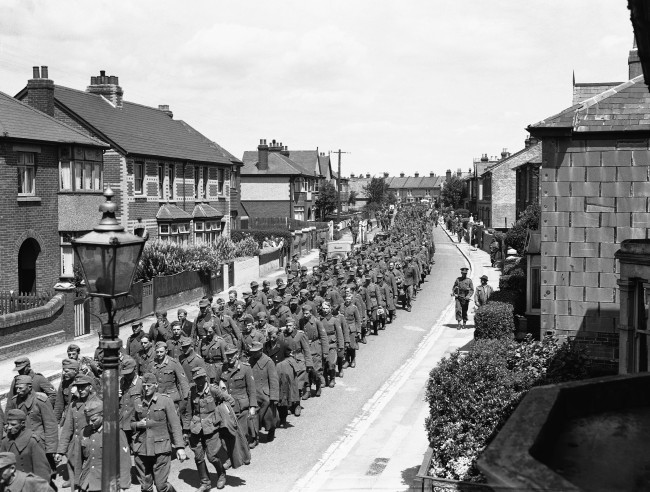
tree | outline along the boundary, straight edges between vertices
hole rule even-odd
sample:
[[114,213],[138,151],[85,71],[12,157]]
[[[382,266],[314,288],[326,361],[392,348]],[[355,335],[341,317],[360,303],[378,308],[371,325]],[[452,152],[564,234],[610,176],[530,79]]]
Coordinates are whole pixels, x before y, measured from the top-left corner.
[[390,204],[394,205],[397,204],[397,196],[395,192],[396,191],[390,190],[387,195],[386,203],[387,202],[390,206]]
[[358,195],[357,191],[353,190],[349,192],[348,200],[348,204],[351,205],[355,205],[358,197]]
[[373,177],[369,183],[364,187],[364,191],[368,199],[368,204],[375,204],[379,206],[384,204],[388,196],[388,185],[383,177],[379,178]]
[[338,194],[335,186],[330,182],[324,181],[320,187],[318,197],[316,201],[316,205],[323,220],[328,215],[332,214],[337,209],[338,203]]
[[464,182],[456,176],[453,176],[445,182],[441,193],[441,197],[444,203],[454,208],[458,208],[465,195]]

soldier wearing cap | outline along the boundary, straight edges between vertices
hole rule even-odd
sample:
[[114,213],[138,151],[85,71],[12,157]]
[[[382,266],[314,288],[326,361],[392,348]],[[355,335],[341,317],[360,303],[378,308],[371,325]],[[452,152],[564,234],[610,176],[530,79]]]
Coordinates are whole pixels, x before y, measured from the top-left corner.
[[394,314],[396,309],[395,302],[395,293],[392,289],[392,286],[387,277],[383,274],[379,272],[378,279],[380,292],[382,296],[384,310],[387,311],[384,316],[384,322],[389,324],[392,323]]
[[255,325],[253,316],[249,314],[245,314],[243,318],[243,337],[241,349],[244,360],[248,357],[248,352],[253,342],[257,341],[262,343],[266,340],[266,336],[257,329]]
[[415,290],[419,281],[419,275],[416,267],[413,262],[411,257],[407,256],[405,259],[406,265],[403,270],[403,275],[404,277],[403,284],[405,288],[405,292],[406,310],[410,312],[412,307],[411,304],[412,300],[417,295]]
[[187,319],[187,311],[183,308],[177,309],[177,321],[172,322],[172,326],[175,324],[179,324],[181,328],[182,334],[184,336],[192,338],[194,333],[194,325],[191,321]]
[[170,324],[167,318],[167,312],[163,310],[159,310],[155,313],[157,321],[151,325],[149,332],[149,337],[152,342],[155,343],[159,341],[165,342],[172,337],[172,333],[171,329]]
[[267,298],[266,294],[259,290],[259,283],[254,280],[250,282],[251,296],[257,300],[262,306],[267,306]]
[[[226,351],[228,345],[223,338],[215,334],[213,327],[208,327],[206,337],[199,343],[199,352],[205,363],[205,368],[209,382],[219,384],[221,373],[223,369],[223,363],[227,360]],[[239,341],[234,342],[238,344]]]
[[134,409],[134,405],[135,399],[141,395],[142,389],[142,379],[137,372],[137,362],[131,357],[125,355],[120,364],[120,384],[119,388],[120,402],[120,408],[119,412],[120,418],[120,427],[124,432],[130,445],[132,438],[131,419]]
[[276,405],[279,398],[278,376],[274,362],[263,351],[264,345],[260,342],[254,342],[249,351],[249,360],[253,373],[253,377],[256,387],[256,397],[258,409],[255,422],[255,431],[251,447],[255,447],[259,442],[259,431],[263,426],[266,430],[269,441],[273,440],[277,423],[277,410]]
[[274,297],[278,296],[283,297],[284,293],[284,289],[286,289],[285,281],[281,278],[277,278],[276,281],[276,287],[272,289],[269,290],[271,296]]
[[453,286],[451,295],[456,298],[455,309],[455,314],[457,322],[457,329],[461,330],[461,321],[464,328],[468,318],[467,312],[468,312],[469,303],[474,293],[474,287],[471,279],[467,277],[468,268],[463,266],[460,270],[462,275],[456,279]]
[[[216,335],[224,339],[227,345],[239,346],[242,339],[242,335],[238,325],[231,315],[227,313],[222,309],[213,319],[213,326],[215,334]],[[223,302],[219,305],[223,306]]]
[[168,355],[173,358],[179,361],[182,355],[181,340],[182,334],[182,330],[180,324],[171,324],[172,337],[166,341],[167,351]]
[[80,347],[76,344],[70,344],[67,348],[66,352],[67,354],[68,359],[79,360],[80,356]]
[[206,459],[214,465],[218,475],[216,487],[220,489],[224,488],[226,480],[226,471],[220,457],[223,443],[220,433],[222,425],[218,406],[225,402],[234,408],[235,401],[227,392],[220,390],[218,386],[209,384],[206,372],[203,368],[197,367],[192,370],[193,385],[188,403],[182,416],[183,434],[185,441],[193,451],[201,485],[196,492],[205,492],[210,490],[212,486],[207,466]]
[[[56,399],[56,390],[49,380],[39,373],[36,373],[31,367],[31,363],[29,358],[24,356],[14,360],[15,368],[19,375],[26,375],[32,377],[32,388],[35,393],[43,393],[47,396],[51,406],[53,407]],[[15,395],[15,388],[17,376],[16,375],[12,381],[8,395],[8,399]]]
[[147,373],[142,376],[143,388],[141,396],[135,400],[135,406],[131,421],[131,428],[133,432],[132,450],[139,482],[143,491],[152,491],[154,484],[158,492],[175,492],[174,486],[168,483],[172,451],[175,450],[176,457],[182,462],[187,458],[185,453],[181,422],[172,399],[166,394],[158,392],[158,382],[155,375],[151,373]]
[[188,397],[189,393],[189,383],[184,370],[178,361],[168,356],[166,343],[161,341],[156,343],[155,348],[155,356],[153,365],[151,367],[151,372],[156,376],[158,383],[157,391],[170,397],[178,409],[182,401]]
[[141,321],[137,321],[131,324],[132,334],[128,338],[125,346],[125,350],[126,354],[136,359],[137,359],[139,353],[142,348],[141,340],[145,335],[143,328],[142,330],[143,325]]
[[16,468],[21,471],[27,473],[32,473],[46,480],[50,480],[51,470],[45,451],[45,445],[41,437],[37,436],[30,430],[26,428],[26,413],[18,409],[8,410],[6,418],[7,422],[6,429],[7,433],[0,443],[0,451],[5,452],[9,451],[15,454],[16,460]]
[[249,291],[244,291],[243,295],[246,304],[245,307],[245,312],[251,315],[255,318],[257,318],[258,313],[262,312],[266,312],[266,307],[260,303],[257,299],[253,297],[252,293]]
[[265,342],[268,336],[268,331],[272,326],[268,320],[268,316],[266,312],[259,312],[256,317],[257,324],[256,329],[263,335],[264,339],[262,342],[263,344]]
[[295,252],[292,256],[292,259],[288,268],[287,273],[291,272],[294,276],[297,276],[300,270],[301,266],[299,261],[298,260],[299,255]]
[[309,306],[306,306],[302,309],[303,315],[299,323],[299,328],[305,335],[309,346],[312,363],[311,371],[307,366],[308,376],[303,393],[303,400],[308,399],[311,395],[311,386],[313,383],[316,387],[316,396],[321,396],[321,387],[324,381],[323,373],[325,360],[329,351],[329,345],[327,336],[320,321],[314,317]]
[[151,340],[148,335],[143,335],[140,340],[141,348],[136,357],[132,357],[136,360],[137,364],[138,373],[141,375],[147,372],[150,372],[152,366],[154,362],[155,354],[155,349],[153,344]]
[[[102,492],[101,483],[103,468],[102,454],[103,448],[103,437],[102,433],[103,419],[103,405],[101,400],[96,400],[86,404],[84,411],[87,424],[83,430],[80,443],[82,461],[80,479],[78,485],[81,491],[96,492]],[[120,466],[119,481],[119,488],[127,491],[131,485],[131,461],[127,439],[123,431],[119,428],[119,462]]]
[[55,470],[53,455],[57,450],[57,446],[59,441],[57,421],[54,415],[53,410],[46,395],[42,393],[33,391],[31,376],[25,375],[19,375],[14,379],[15,385],[15,395],[7,400],[6,409],[7,414],[11,409],[18,409],[23,411],[27,415],[26,424],[26,428],[30,430],[40,439],[44,442],[46,452],[52,470]]
[[16,464],[16,458],[13,452],[0,452],[0,490],[10,492],[50,492],[56,490],[44,479],[31,473],[26,473],[17,469]]
[[303,313],[302,309],[299,304],[299,299],[294,296],[289,298],[288,307],[289,307],[289,311],[292,317],[297,324],[302,317]]
[[378,329],[382,321],[382,315],[380,311],[382,300],[382,296],[379,287],[375,284],[370,276],[366,275],[364,278],[365,282],[364,288],[365,296],[364,303],[366,304],[369,323],[372,327],[374,336],[378,334]]
[[276,296],[273,299],[273,307],[270,312],[270,315],[275,317],[275,323],[274,323],[276,327],[281,327],[285,326],[288,319],[292,317],[290,308],[282,303],[282,299],[280,296]]
[[481,284],[476,289],[474,296],[474,301],[476,306],[479,307],[485,305],[489,300],[493,292],[493,288],[488,284],[488,279],[487,275],[482,275],[480,278]]
[[305,288],[304,288],[299,291],[298,303],[300,310],[302,310],[302,306],[307,305],[309,305],[313,311],[315,307],[314,303],[309,299],[309,290]]
[[[194,350],[194,345],[192,340],[186,336],[181,339],[182,353],[180,362],[190,386],[193,386],[192,372],[194,368],[199,367],[206,369],[206,363],[202,356]],[[208,332],[213,328],[209,326],[207,328]],[[207,333],[206,335],[203,340],[207,339]]]
[[236,312],[236,307],[239,301],[237,297],[238,295],[237,290],[233,288],[231,288],[228,292],[228,300],[226,304],[226,309],[230,311],[233,316]]
[[84,428],[87,424],[84,412],[86,405],[93,401],[100,401],[100,399],[95,393],[90,376],[79,374],[74,380],[77,391],[66,411],[55,456],[53,457],[58,464],[64,455],[67,456],[69,479],[78,485],[81,471],[81,458],[79,446],[79,440]]
[[[338,316],[333,315],[331,307],[326,301],[321,307],[322,315],[321,322],[328,339],[328,351],[326,354],[326,366],[324,373],[325,383],[332,389],[335,385],[337,359],[343,356],[343,352],[345,347],[345,341],[340,319]],[[342,377],[343,372],[341,368],[339,375]]]
[[64,359],[62,362],[62,378],[57,393],[54,408],[54,414],[57,421],[62,426],[62,418],[71,400],[72,393],[76,391],[73,382],[79,371],[80,364],[78,360],[70,359]]
[[226,352],[229,361],[224,366],[221,378],[224,382],[229,393],[235,401],[234,410],[237,416],[239,426],[251,440],[255,434],[255,428],[252,420],[255,416],[257,407],[256,388],[251,367],[248,363],[239,360],[239,352],[237,348],[230,346]]
[[198,342],[201,339],[205,336],[205,326],[208,324],[212,324],[212,311],[210,307],[210,301],[206,298],[204,298],[199,301],[199,305],[200,311],[194,323],[194,331],[191,337]]
[[360,335],[361,323],[362,320],[361,315],[357,307],[353,302],[353,293],[348,289],[345,296],[344,306],[342,307],[341,314],[344,318],[349,334],[345,347],[345,361],[342,368],[350,367],[354,368],[356,365],[356,351],[358,348],[358,339]]

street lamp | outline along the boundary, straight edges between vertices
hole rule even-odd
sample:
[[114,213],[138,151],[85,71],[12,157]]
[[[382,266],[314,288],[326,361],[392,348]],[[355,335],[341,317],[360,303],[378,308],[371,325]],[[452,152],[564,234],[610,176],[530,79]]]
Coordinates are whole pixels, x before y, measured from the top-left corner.
[[113,306],[113,299],[127,295],[130,290],[138,263],[146,240],[125,231],[115,218],[117,206],[112,200],[114,193],[108,186],[104,193],[106,201],[100,205],[99,210],[103,215],[98,225],[90,232],[79,238],[72,240],[72,245],[81,268],[89,296],[103,298],[107,313],[107,323],[102,323],[102,335],[99,345],[104,354],[102,379],[104,408],[102,465],[102,490],[110,492],[118,491],[119,475],[119,423],[118,372],[119,353],[122,343],[118,336],[114,321],[115,310]]

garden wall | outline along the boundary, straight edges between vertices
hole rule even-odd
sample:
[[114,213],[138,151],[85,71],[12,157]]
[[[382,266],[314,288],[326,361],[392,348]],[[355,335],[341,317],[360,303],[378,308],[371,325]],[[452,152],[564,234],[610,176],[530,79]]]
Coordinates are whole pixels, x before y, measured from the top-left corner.
[[247,284],[254,280],[259,280],[260,270],[259,257],[253,257],[251,258],[237,260],[234,262],[235,276],[235,285],[243,284]]
[[273,248],[265,248],[261,250],[259,257],[259,277],[265,276],[266,274],[271,272],[281,267],[281,260],[283,253],[283,247],[275,247]]

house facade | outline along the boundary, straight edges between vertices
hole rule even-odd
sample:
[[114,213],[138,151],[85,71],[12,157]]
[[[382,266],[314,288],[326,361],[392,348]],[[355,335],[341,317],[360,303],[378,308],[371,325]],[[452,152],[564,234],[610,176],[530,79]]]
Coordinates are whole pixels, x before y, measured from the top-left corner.
[[648,237],[650,214],[648,199],[650,193],[650,95],[644,81],[635,51],[630,56],[630,80],[528,127],[531,136],[540,140],[542,145],[540,250],[541,256],[541,332],[574,337],[589,346],[592,357],[615,368],[618,355],[619,306],[618,291],[619,267],[614,255],[625,239],[644,239]]
[[286,217],[298,220],[315,220],[317,213],[316,206],[319,184],[323,178],[320,169],[319,151],[289,151],[287,147],[273,140],[268,144],[265,139],[261,139],[256,151],[245,151],[242,159],[243,165],[241,169],[241,204],[246,217],[269,218]]
[[[540,201],[539,180],[541,165],[541,158],[534,161],[528,161],[514,166],[516,177],[515,210],[516,217],[519,217],[522,212],[532,204],[541,205]],[[541,145],[536,138],[530,137],[525,140],[526,148],[535,145]]]
[[384,173],[384,178],[389,187],[389,191],[393,191],[397,197],[398,203],[418,203],[425,199],[432,203],[440,198],[441,190],[445,177],[437,176],[431,171],[428,176],[422,176],[417,172],[412,176],[406,176],[404,172],[397,176],[389,176],[389,173]]
[[[93,189],[103,190],[103,152],[108,149],[108,145],[58,121],[26,103],[21,102],[8,95],[0,93],[0,193],[0,263],[0,292],[12,291],[24,293],[50,291],[60,278],[72,276],[73,272],[61,248],[62,238],[59,227],[62,178],[69,176],[70,169],[78,169],[80,187],[65,192],[65,200],[78,209],[91,211],[95,225],[99,218],[98,205],[104,200],[100,193],[97,197]],[[44,90],[54,90],[51,84],[40,82]],[[40,101],[30,100],[35,106]]]
[[[74,260],[70,240],[91,230],[97,219],[97,209],[104,186],[110,185],[115,193],[115,201],[118,205],[118,219],[126,229],[139,235],[184,244],[212,240],[220,235],[229,233],[230,224],[238,218],[238,171],[241,161],[183,121],[175,120],[167,105],[156,108],[125,101],[118,77],[108,76],[102,71],[99,76],[93,76],[86,91],[55,85],[45,73],[36,73],[16,98],[28,102],[38,109],[90,137],[106,142],[110,147],[104,154],[100,180],[90,179],[90,169],[80,165],[62,166],[57,181],[59,187],[57,198],[59,214],[57,219],[63,260],[62,273],[71,275]],[[81,203],[74,196],[80,192],[95,198]]]

